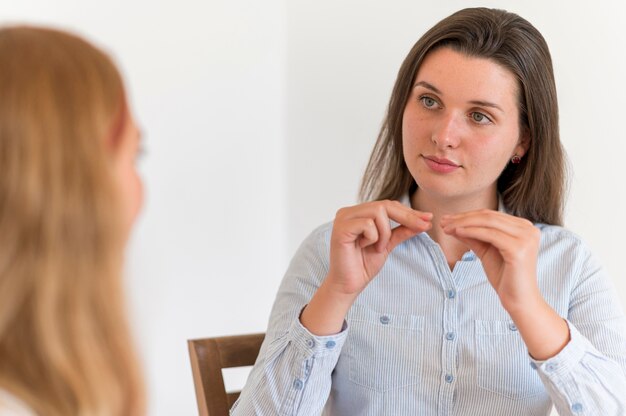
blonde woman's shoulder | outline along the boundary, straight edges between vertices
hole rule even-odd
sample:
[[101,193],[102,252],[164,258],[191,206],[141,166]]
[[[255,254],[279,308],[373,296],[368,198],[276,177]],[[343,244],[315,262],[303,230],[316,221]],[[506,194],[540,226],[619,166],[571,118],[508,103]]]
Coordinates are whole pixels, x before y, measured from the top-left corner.
[[18,399],[8,392],[0,388],[0,416],[34,416],[34,413],[23,403]]

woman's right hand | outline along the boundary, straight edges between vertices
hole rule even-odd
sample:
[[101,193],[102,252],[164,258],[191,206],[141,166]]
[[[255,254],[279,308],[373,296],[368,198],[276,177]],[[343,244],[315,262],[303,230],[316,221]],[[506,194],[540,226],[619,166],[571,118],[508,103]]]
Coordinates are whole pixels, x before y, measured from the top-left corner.
[[[342,295],[358,295],[378,273],[384,264],[388,256],[397,245],[414,236],[431,228],[432,214],[417,211],[397,201],[386,200],[365,203],[350,207],[340,209],[337,213],[334,221],[331,239],[329,272],[325,282],[330,290]],[[400,224],[393,229],[390,220]]]
[[[338,333],[341,329],[347,312],[358,295],[380,271],[390,253],[397,245],[414,236],[431,228],[432,214],[417,211],[398,202],[386,200],[365,203],[339,210],[334,221],[331,239],[329,273],[300,315],[300,320],[303,326],[315,335],[328,335]],[[390,221],[398,222],[398,226],[392,229]]]

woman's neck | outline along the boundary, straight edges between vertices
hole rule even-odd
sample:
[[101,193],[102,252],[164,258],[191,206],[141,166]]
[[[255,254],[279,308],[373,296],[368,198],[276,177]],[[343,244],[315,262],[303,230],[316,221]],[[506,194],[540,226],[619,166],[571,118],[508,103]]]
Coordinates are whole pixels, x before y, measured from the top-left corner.
[[488,194],[472,196],[457,197],[439,197],[418,189],[410,198],[412,208],[424,212],[429,212],[433,214],[432,227],[428,232],[429,236],[440,246],[446,258],[451,269],[453,269],[454,265],[468,249],[465,245],[455,238],[450,236],[443,231],[440,225],[441,216],[483,209],[498,209],[499,202],[497,192],[495,189]]

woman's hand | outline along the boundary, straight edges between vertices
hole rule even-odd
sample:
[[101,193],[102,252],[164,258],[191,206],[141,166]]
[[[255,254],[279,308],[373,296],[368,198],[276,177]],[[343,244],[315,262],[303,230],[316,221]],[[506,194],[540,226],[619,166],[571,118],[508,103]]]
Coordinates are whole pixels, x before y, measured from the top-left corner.
[[569,328],[566,323],[544,299],[537,284],[537,260],[540,241],[540,231],[528,220],[491,210],[476,211],[442,217],[441,224],[444,232],[455,237],[469,247],[480,258],[487,277],[497,293],[503,306],[507,311],[516,325],[530,355],[539,360],[546,360],[558,354],[570,340]]
[[[392,250],[403,241],[431,228],[432,214],[414,210],[397,201],[386,200],[365,203],[339,210],[336,215],[331,238],[330,265],[329,273],[325,282],[329,288],[339,294],[358,295],[378,273]],[[392,229],[390,221],[394,221],[400,225]]]
[[455,237],[469,247],[481,260],[484,269],[489,281],[499,296],[503,307],[509,311],[528,305],[530,300],[535,300],[540,295],[537,283],[536,271],[540,237],[540,231],[528,220],[493,210],[480,210],[454,215],[442,216],[441,223],[444,232]]
[[[336,334],[340,331],[347,312],[358,295],[380,271],[388,256],[395,247],[407,239],[431,228],[432,214],[419,212],[396,201],[387,201],[370,202],[341,209],[336,214],[331,239],[329,272],[324,281],[302,312],[300,318],[301,324],[312,333],[318,335]],[[392,229],[390,221],[394,221],[400,225]]]

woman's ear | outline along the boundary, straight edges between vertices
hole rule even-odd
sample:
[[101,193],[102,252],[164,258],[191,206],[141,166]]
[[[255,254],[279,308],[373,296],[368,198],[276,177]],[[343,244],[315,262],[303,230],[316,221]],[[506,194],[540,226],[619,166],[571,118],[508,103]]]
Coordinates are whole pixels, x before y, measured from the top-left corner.
[[114,116],[108,135],[105,140],[105,144],[106,148],[113,152],[113,153],[117,151],[120,145],[120,139],[123,134],[125,129],[128,122],[128,108],[126,99],[124,94],[121,98],[121,104],[117,110],[116,114]]
[[524,128],[520,135],[520,137],[514,153],[515,154],[521,157],[525,155],[530,147],[531,139],[530,133],[527,128]]

